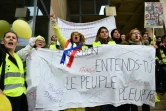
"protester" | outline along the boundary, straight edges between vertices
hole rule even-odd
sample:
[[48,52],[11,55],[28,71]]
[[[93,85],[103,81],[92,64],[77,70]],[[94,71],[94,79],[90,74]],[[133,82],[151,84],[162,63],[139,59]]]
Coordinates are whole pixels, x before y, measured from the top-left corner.
[[125,42],[126,40],[126,35],[124,34],[122,34],[120,35],[122,42]]
[[153,38],[149,36],[149,31],[147,30],[143,33],[147,34],[147,35],[149,42],[150,43],[151,43]]
[[162,80],[162,88],[163,92],[162,90],[163,94],[166,92],[166,36],[165,34],[162,38],[163,43],[160,42],[158,43],[161,55],[162,59],[162,61],[160,61],[160,65],[162,70],[161,76]]
[[[142,41],[142,36],[140,31],[136,28],[134,29],[132,29],[129,33],[127,38],[128,38],[129,45],[143,45],[141,41]],[[138,111],[138,106],[137,106],[133,104],[128,104],[127,106],[126,104],[126,109],[123,110],[126,111],[130,111],[128,110],[134,111]],[[146,104],[143,104],[142,106],[142,110],[145,111],[150,111],[150,106]]]
[[57,40],[56,35],[52,35],[50,44],[49,45],[49,49],[51,49],[55,50],[60,49],[60,46],[57,45]]
[[143,45],[149,45],[150,44],[148,38],[148,34],[144,32],[143,34],[142,32],[142,41]]
[[[121,37],[120,32],[118,29],[113,29],[111,32],[111,36],[114,42],[115,40],[116,44],[126,45],[130,44],[126,41],[126,35],[124,39],[124,37]],[[120,105],[118,108],[119,111],[124,111],[124,110],[126,106],[127,105]],[[124,35],[123,33],[122,36]]]
[[163,83],[162,83],[165,78],[162,78],[162,76],[164,73],[162,69],[163,65],[164,67],[163,62],[164,58],[161,56],[164,56],[166,53],[166,51],[164,47],[163,41],[161,36],[156,36],[156,41],[157,39],[156,44],[158,47],[158,51],[156,51],[157,55],[156,60],[156,71],[155,69],[156,73],[156,92],[161,93],[159,94],[164,94],[163,85]]
[[22,59],[23,62],[25,62],[27,57],[31,52],[33,48],[37,48],[36,49],[40,48],[44,48],[45,46],[45,41],[44,37],[43,37],[39,35],[40,36],[34,37],[32,37],[29,41],[29,43],[26,47],[21,49],[22,50],[17,51],[18,56]]
[[[93,42],[93,47],[101,46],[103,44],[116,45],[115,41],[112,40],[110,36],[109,38],[109,32],[107,28],[103,26],[104,27],[101,27],[98,29],[95,42]],[[116,107],[110,104],[106,104],[108,105],[104,105],[100,106],[100,110],[103,111],[118,111],[118,107]]]
[[[39,35],[40,36],[35,37],[31,37],[29,41],[29,43],[26,47],[21,49],[22,50],[17,51],[18,56],[20,57],[23,62],[24,66],[25,73],[24,73],[26,77],[26,69],[27,71],[26,66],[26,60],[28,56],[29,56],[33,49],[37,50],[37,49],[46,47],[45,46],[45,41],[44,37],[43,37]],[[30,110],[32,110],[31,111],[35,109],[35,106],[33,109],[30,109],[30,106],[29,109]],[[25,86],[28,87],[26,83],[25,81]],[[30,79],[29,81],[31,81]],[[30,102],[29,100],[28,102]]]
[[0,94],[4,94],[9,100],[12,106],[12,111],[28,111],[28,107],[26,95],[25,80],[25,78],[23,64],[19,56],[14,52],[18,43],[18,38],[16,33],[12,32],[8,32],[6,33],[5,33],[4,37],[1,43],[0,50],[0,62],[1,60],[0,69],[1,76],[0,79]]
[[128,42],[126,40],[126,35],[125,34],[121,34],[120,36],[122,41],[121,42],[120,44],[124,45],[128,45]]
[[93,42],[93,47],[95,47],[99,46],[103,44],[116,44],[115,41],[114,42],[110,36],[109,38],[108,29],[107,28],[103,26],[104,27],[101,27],[98,29],[96,37],[95,42]]
[[45,44],[45,40],[44,37],[43,37],[39,35],[36,37],[35,43],[33,47],[34,48],[44,48],[46,43]]
[[[64,60],[65,58],[66,51],[65,53],[66,50],[68,54],[69,53],[74,50],[76,51],[88,49],[88,47],[84,45],[85,43],[85,39],[84,35],[79,32],[76,31],[72,32],[69,40],[66,40],[61,33],[61,32],[56,22],[55,14],[53,13],[50,17],[52,24],[53,29],[57,37],[57,39],[61,46],[64,50],[64,52],[62,56],[61,63],[63,63],[66,61]],[[70,109],[65,109],[65,111],[85,111],[85,108],[68,108]],[[73,59],[72,59],[70,63],[66,65],[69,67],[71,67],[71,66]],[[71,54],[74,59],[74,53]]]
[[114,42],[115,40],[116,44],[121,44],[122,40],[120,36],[120,31],[117,29],[113,29],[111,32],[111,36]]
[[76,31],[72,32],[69,40],[66,40],[63,36],[61,32],[59,27],[58,26],[56,22],[55,14],[53,14],[49,17],[51,17],[52,25],[54,31],[57,37],[57,39],[63,49],[70,48],[68,47],[73,48],[77,46],[80,46],[82,50],[88,49],[87,45],[86,47],[85,44],[85,39],[84,35],[79,32]]

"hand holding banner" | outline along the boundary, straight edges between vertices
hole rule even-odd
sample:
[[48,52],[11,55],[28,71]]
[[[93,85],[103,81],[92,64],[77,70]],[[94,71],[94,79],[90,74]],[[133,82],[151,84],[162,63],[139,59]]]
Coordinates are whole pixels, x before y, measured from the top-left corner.
[[101,105],[110,104],[117,106],[124,104],[134,104],[139,106],[143,104],[155,105],[155,48],[148,46],[133,45],[132,47],[127,45],[104,45],[100,47],[91,48],[87,50],[81,50],[76,53],[72,66],[68,69],[66,66],[59,63],[60,62],[63,51],[53,51],[44,49],[34,50],[31,54],[27,59],[27,81],[28,87],[27,94],[31,93],[32,89],[36,88],[36,99],[35,108],[43,108],[46,110],[61,110],[69,108],[88,107],[92,107]]

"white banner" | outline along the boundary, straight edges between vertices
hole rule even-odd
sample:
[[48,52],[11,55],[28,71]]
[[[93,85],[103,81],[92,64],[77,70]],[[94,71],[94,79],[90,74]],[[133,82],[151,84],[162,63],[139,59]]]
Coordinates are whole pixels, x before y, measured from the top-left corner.
[[58,19],[58,24],[63,35],[66,39],[69,39],[71,34],[73,31],[77,31],[81,33],[85,36],[86,40],[86,44],[92,44],[93,41],[95,41],[96,35],[99,28],[103,26],[107,27],[109,31],[109,35],[111,31],[116,28],[116,25],[114,16],[110,16],[112,17],[108,17],[97,21],[85,23],[75,23],[66,21],[59,18]]
[[139,105],[146,104],[153,106],[155,105],[155,48],[148,46],[141,46],[115,45],[106,45],[99,47],[95,48],[91,48],[87,50],[78,52],[70,69],[64,65],[60,64],[60,62],[63,51],[54,51],[46,49],[42,49],[34,50],[28,58],[27,61],[27,85],[28,83],[27,95],[29,103],[29,106],[32,110],[34,107],[38,108],[42,108],[48,110],[60,110],[68,108],[87,107],[92,107],[100,105],[109,104],[113,104],[114,106],[118,106],[126,103]]

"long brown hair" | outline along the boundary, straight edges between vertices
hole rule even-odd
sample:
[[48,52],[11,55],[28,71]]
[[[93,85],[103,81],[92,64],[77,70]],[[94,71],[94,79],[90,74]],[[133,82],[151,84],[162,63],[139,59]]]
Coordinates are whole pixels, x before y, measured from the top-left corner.
[[[100,36],[99,36],[102,29],[106,29],[108,32],[109,33],[108,29],[105,27],[103,26],[98,29],[95,41],[96,42],[100,41]],[[109,41],[112,41],[111,37],[108,36]]]

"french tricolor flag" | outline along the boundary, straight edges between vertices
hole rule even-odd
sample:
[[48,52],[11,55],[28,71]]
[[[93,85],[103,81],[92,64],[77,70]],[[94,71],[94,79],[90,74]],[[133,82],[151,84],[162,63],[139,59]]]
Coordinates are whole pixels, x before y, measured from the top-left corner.
[[74,43],[69,40],[68,40],[65,46],[65,49],[62,56],[60,64],[62,64],[66,63],[68,65],[66,66],[70,68],[73,62],[75,54],[77,53],[77,51],[81,50],[82,46],[82,43],[80,43],[75,47],[74,48]]

